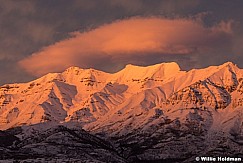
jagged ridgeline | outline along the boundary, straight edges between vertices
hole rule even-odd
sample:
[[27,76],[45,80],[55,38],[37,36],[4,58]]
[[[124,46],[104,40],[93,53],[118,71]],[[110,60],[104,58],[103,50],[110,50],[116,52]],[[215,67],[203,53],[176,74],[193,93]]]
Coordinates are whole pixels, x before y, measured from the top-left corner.
[[[229,156],[242,157],[243,147],[243,71],[230,61],[220,66],[212,66],[202,69],[195,69],[183,72],[175,62],[159,64],[145,67],[128,65],[121,71],[112,74],[92,69],[83,69],[76,67],[71,67],[60,73],[51,73],[28,83],[12,84],[7,84],[0,87],[0,129],[4,131],[0,134],[2,138],[11,137],[7,143],[2,145],[4,151],[0,159],[10,159],[16,155],[15,159],[26,160],[39,158],[44,160],[51,157],[58,159],[64,159],[72,158],[72,161],[82,159],[107,162],[107,158],[112,162],[143,162],[150,161],[159,162],[164,161],[183,162],[194,161],[196,155],[215,155],[224,154]],[[27,156],[28,152],[33,153],[31,157]],[[92,150],[96,150],[92,155]],[[51,150],[52,152],[45,152]]]

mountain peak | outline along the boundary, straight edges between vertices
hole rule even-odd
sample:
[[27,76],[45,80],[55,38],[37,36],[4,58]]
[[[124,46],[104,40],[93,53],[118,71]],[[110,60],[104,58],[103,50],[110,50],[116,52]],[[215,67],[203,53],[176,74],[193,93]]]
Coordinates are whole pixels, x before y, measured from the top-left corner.
[[224,67],[227,66],[233,67],[237,67],[237,65],[235,63],[231,62],[226,62],[220,66]]
[[125,69],[138,68],[154,68],[163,66],[164,68],[166,65],[166,68],[171,68],[180,70],[180,69],[179,65],[175,62],[164,62],[162,63],[157,64],[146,66],[140,66],[131,64],[127,64],[125,67]]
[[164,62],[166,63],[157,64],[163,66],[169,69],[173,69],[179,71],[180,71],[180,66],[175,62]]
[[237,72],[240,70],[237,65],[232,62],[227,62],[223,64],[219,66],[218,65],[218,69],[230,69],[228,70]]
[[76,66],[72,66],[70,67],[65,70],[66,72],[75,71],[84,70],[81,68]]
[[180,72],[180,68],[178,64],[174,62],[170,62],[172,63],[162,63],[149,66],[138,66],[130,64],[126,65],[125,68],[118,72],[114,74],[119,80],[126,80],[135,79],[154,78],[165,78],[173,76],[179,72]]

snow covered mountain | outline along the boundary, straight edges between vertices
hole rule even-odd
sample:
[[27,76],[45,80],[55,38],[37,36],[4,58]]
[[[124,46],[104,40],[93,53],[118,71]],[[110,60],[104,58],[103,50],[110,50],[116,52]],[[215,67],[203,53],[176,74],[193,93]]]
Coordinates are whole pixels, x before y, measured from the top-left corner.
[[[92,69],[83,69],[76,67],[71,67],[60,73],[51,73],[28,83],[14,84],[7,84],[0,87],[0,130],[6,130],[3,136],[10,134],[13,140],[18,140],[12,145],[3,148],[33,149],[40,151],[46,144],[51,150],[50,141],[38,140],[40,136],[35,133],[42,133],[47,137],[66,139],[76,145],[80,135],[91,135],[84,139],[94,143],[100,140],[100,144],[92,148],[109,154],[111,162],[167,161],[182,162],[194,161],[195,156],[224,154],[229,156],[242,157],[243,149],[243,71],[230,61],[220,66],[213,66],[203,69],[195,69],[188,71],[181,71],[177,63],[172,62],[143,67],[131,65],[127,65],[124,69],[116,73],[112,74]],[[21,128],[21,132],[11,132],[17,128]],[[95,159],[88,155],[82,155],[87,159]],[[100,158],[104,154],[99,153],[93,154]],[[76,137],[74,142],[67,137]],[[101,163],[105,159],[98,159]],[[64,158],[66,152],[61,154]],[[90,140],[90,136],[95,137]]]

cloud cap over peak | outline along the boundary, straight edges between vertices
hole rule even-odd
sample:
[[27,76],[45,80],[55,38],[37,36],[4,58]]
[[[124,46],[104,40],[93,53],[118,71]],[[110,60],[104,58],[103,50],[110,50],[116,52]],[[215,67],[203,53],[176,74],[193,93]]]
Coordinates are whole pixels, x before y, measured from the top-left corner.
[[147,18],[135,17],[133,18],[116,21],[112,23],[103,25],[99,27],[86,32],[74,32],[71,37],[44,48],[19,62],[19,65],[28,72],[33,75],[38,76],[43,75],[49,72],[59,72],[70,66],[78,66],[83,68],[94,67],[92,68],[102,69],[105,67],[108,69],[113,69],[115,64],[125,64],[129,63],[140,64],[146,63],[147,60],[158,61],[158,57],[180,55],[187,55],[192,56],[196,54],[202,54],[213,49],[224,45],[230,43],[232,34],[231,21],[220,23],[210,27],[205,27],[200,20],[189,18],[176,18],[172,19],[153,17]]

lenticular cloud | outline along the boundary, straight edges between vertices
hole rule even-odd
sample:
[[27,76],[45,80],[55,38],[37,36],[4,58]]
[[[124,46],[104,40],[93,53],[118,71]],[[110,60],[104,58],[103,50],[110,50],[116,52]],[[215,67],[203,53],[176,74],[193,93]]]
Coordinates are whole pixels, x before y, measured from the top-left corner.
[[[20,66],[32,75],[37,76],[43,75],[49,72],[54,72],[61,71],[70,66],[91,67],[102,69],[103,63],[111,64],[118,64],[121,62],[129,62],[137,59],[135,58],[146,60],[148,57],[151,58],[155,57],[154,54],[158,55],[181,55],[188,54],[193,55],[199,51],[203,51],[206,49],[214,48],[223,44],[222,40],[229,40],[232,33],[230,22],[223,22],[211,27],[205,27],[200,20],[178,18],[176,19],[156,18],[131,18],[124,20],[116,21],[110,24],[107,24],[86,32],[74,32],[71,37],[44,48],[19,62]],[[143,54],[143,57],[138,57]]]

